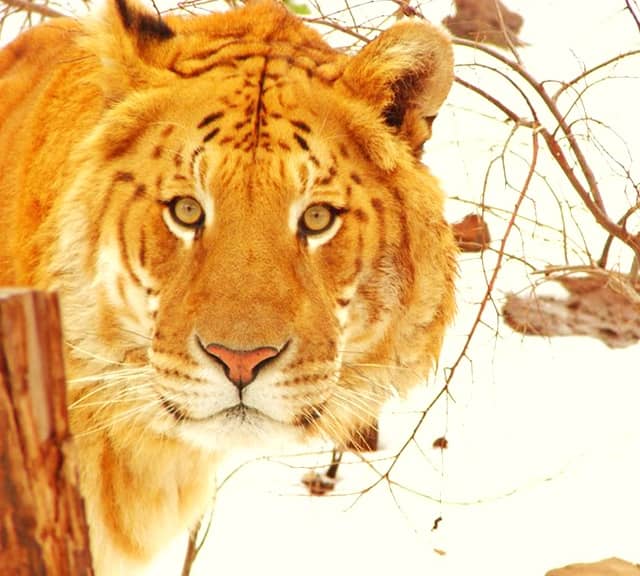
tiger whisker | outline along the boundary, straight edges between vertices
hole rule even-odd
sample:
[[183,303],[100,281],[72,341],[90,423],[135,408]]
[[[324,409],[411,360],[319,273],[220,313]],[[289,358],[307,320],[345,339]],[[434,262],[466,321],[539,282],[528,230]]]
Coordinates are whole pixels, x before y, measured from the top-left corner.
[[[120,398],[112,398],[108,400],[102,401],[97,401],[85,402],[77,405],[72,408],[74,409],[82,408],[101,407],[111,407],[117,404],[124,404],[128,402],[137,402],[146,398],[136,396],[138,397]],[[153,399],[154,397],[150,395],[148,399]]]
[[[366,400],[378,402],[384,401],[389,396],[386,392],[386,388],[379,387],[378,390],[371,388],[345,388],[344,383],[349,382],[353,385],[357,385],[356,378],[351,378],[343,383],[340,387],[339,385],[334,392],[334,394],[348,395],[360,401]],[[367,379],[357,378],[358,382],[364,382],[367,384],[371,384]]]
[[324,411],[319,419],[313,419],[311,423],[320,436],[332,440],[343,438],[345,435],[343,427],[333,414],[329,411]]
[[127,328],[126,328],[119,326],[118,329],[121,332],[133,335],[146,340],[151,341],[153,340],[152,336],[143,333]]
[[334,398],[335,403],[342,408],[348,407],[352,414],[362,414],[363,416],[367,416],[371,418],[377,418],[378,411],[370,408],[368,403],[354,399],[353,397],[337,395]]
[[[141,398],[143,397],[139,391],[150,390],[146,384],[113,390],[108,387],[103,387],[98,390],[91,390],[78,398],[69,404],[69,409],[72,410],[87,404],[87,401],[93,398],[93,401],[97,401],[95,397],[106,391],[109,392],[108,398],[103,402],[107,403],[112,400],[116,400],[122,397]],[[151,398],[154,395],[150,394]]]
[[387,397],[385,395],[374,392],[376,391],[363,389],[362,390],[345,388],[343,387],[337,387],[333,392],[333,398],[342,402],[347,402],[351,405],[372,414],[370,407],[371,402],[380,403]]
[[121,370],[108,371],[90,375],[69,379],[67,383],[74,386],[86,383],[111,381],[114,380],[127,380],[137,378],[154,376],[155,371],[149,367],[132,367],[130,368],[124,368]]
[[131,364],[125,361],[119,361],[107,358],[96,353],[89,351],[78,346],[69,341],[65,341],[65,345],[70,348],[84,357],[89,359],[98,361],[106,365],[123,366],[130,366]]
[[110,429],[123,422],[131,422],[135,416],[147,412],[151,405],[155,404],[160,407],[160,400],[156,397],[153,402],[148,402],[120,413],[115,417],[108,421],[104,422],[97,426],[92,427],[75,434],[76,437],[84,437],[95,434]]
[[[370,375],[363,371],[355,368],[349,370],[345,370],[347,379],[356,379],[369,385],[370,390],[375,394],[377,394],[376,398],[397,394],[397,389],[392,382],[383,382],[376,378],[371,377]],[[375,390],[379,390],[382,392],[375,392]],[[360,391],[364,394],[364,390]]]
[[345,362],[344,365],[345,367],[354,368],[374,368],[402,372],[408,372],[413,375],[417,375],[415,369],[411,367],[396,365],[379,363],[367,362]]
[[100,394],[105,391],[114,389],[119,390],[127,390],[132,391],[137,390],[150,385],[146,382],[132,386],[131,383],[136,380],[140,379],[144,376],[145,378],[149,375],[140,375],[136,377],[116,378],[106,380],[97,380],[101,384],[97,386],[81,386],[80,384],[76,384],[71,387],[71,390],[87,388],[86,393],[80,396],[80,398],[71,403],[69,407],[73,407],[79,400]]
[[[336,416],[331,410],[325,410],[322,414],[323,417],[316,422],[319,426],[320,422],[324,426],[329,437],[334,440],[342,442],[348,440],[348,430],[345,426],[343,421]],[[360,415],[355,412],[349,407],[347,407],[346,411],[356,416],[360,421],[361,419]],[[337,406],[342,408],[341,403]]]
[[[134,397],[124,394],[110,401],[106,401],[93,408],[91,414],[91,419],[97,422],[103,417],[104,413],[108,411],[121,413],[120,408],[127,404],[136,403],[135,409],[140,408],[149,402],[153,402],[157,400],[156,395],[140,396]],[[73,409],[78,413],[81,413],[81,411],[90,409],[86,404],[80,404]],[[97,403],[97,401],[92,402]]]

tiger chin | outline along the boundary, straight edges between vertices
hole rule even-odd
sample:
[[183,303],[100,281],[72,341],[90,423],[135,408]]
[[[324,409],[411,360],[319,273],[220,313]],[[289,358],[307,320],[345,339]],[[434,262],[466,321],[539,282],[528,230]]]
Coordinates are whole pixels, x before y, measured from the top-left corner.
[[77,451],[97,576],[138,574],[174,537],[191,526],[211,501],[216,465],[240,446],[258,445],[283,436],[298,440],[320,436],[343,445],[373,423],[387,396],[424,381],[437,358],[445,329],[454,312],[455,243],[443,215],[443,193],[421,160],[422,148],[452,81],[452,52],[448,35],[426,22],[407,20],[394,25],[352,57],[335,50],[278,3],[260,2],[220,15],[163,18],[128,0],[110,0],[101,13],[82,20],[53,19],[21,35],[0,53],[0,285],[26,285],[59,292],[64,322],[69,410]]

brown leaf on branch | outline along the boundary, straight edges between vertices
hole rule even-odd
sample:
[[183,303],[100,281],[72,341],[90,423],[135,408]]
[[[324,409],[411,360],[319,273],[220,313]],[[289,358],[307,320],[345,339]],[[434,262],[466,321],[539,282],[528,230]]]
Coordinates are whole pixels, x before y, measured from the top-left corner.
[[460,221],[452,224],[452,228],[456,242],[461,251],[466,252],[478,252],[487,248],[491,240],[491,238],[488,226],[481,216],[474,214],[468,214]]
[[501,47],[518,46],[523,45],[518,36],[524,20],[518,13],[511,11],[498,0],[455,0],[456,12],[453,16],[448,16],[442,22],[455,36],[475,41],[493,44]]
[[439,449],[443,450],[448,448],[448,441],[446,437],[442,436],[435,439],[432,445],[434,449]]
[[305,474],[302,479],[302,483],[306,486],[310,494],[316,496],[323,496],[333,491],[336,485],[339,466],[343,456],[343,451],[333,449],[331,463],[327,470],[323,473],[312,470]]
[[555,336],[582,335],[598,338],[610,347],[615,348],[630,346],[640,340],[640,294],[636,291],[640,286],[633,286],[628,282],[614,275],[603,272],[581,276],[563,276],[553,279],[564,287],[568,293],[567,298],[558,298],[550,296],[535,296],[523,297],[512,294],[508,295],[502,313],[507,324],[516,331],[528,335]]
[[311,496],[322,496],[326,495],[334,490],[336,482],[335,478],[331,478],[324,474],[313,471],[311,471],[303,475],[302,482],[307,488]]

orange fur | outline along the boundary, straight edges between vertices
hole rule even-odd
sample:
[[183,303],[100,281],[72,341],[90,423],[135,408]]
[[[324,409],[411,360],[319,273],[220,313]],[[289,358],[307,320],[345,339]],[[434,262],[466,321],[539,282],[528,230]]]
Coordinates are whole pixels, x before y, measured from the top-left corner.
[[[452,60],[449,39],[425,22],[399,22],[352,58],[335,51],[278,4],[262,1],[228,14],[159,20],[136,5],[113,0],[102,15],[81,21],[53,20],[24,34],[0,53],[0,225],[5,239],[0,246],[0,285],[30,285],[59,291],[64,316],[71,425],[76,436],[97,574],[135,574],[174,536],[192,524],[210,500],[216,463],[239,446],[288,435],[297,439],[319,434],[343,443],[373,421],[392,389],[402,392],[426,378],[440,350],[443,333],[454,312],[455,245],[443,217],[443,197],[437,183],[419,159],[422,142],[430,136],[431,122],[452,84]],[[301,216],[313,205],[327,228],[309,229]],[[195,209],[193,228],[176,214],[179,205],[188,219]],[[237,364],[225,372],[223,359]],[[236,387],[233,374],[243,376]]]

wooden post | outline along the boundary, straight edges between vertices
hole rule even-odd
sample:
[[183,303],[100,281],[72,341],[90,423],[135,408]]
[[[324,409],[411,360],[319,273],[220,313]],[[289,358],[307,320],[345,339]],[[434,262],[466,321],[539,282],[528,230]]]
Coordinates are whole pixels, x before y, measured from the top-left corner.
[[14,289],[0,291],[0,574],[15,576],[89,576],[93,574],[83,502],[79,492],[73,447],[68,426],[59,310],[56,296],[50,293]]

